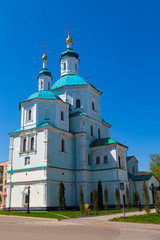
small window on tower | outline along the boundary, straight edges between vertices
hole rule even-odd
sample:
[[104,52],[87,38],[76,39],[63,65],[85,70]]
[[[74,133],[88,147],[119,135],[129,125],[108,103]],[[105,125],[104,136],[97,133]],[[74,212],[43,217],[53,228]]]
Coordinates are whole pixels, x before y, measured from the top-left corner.
[[77,99],[76,102],[76,108],[80,108],[81,105],[80,100],[81,99]]
[[92,110],[95,111],[94,101],[93,103],[92,101]]
[[64,121],[64,113],[65,112],[61,111],[61,120]]
[[64,62],[64,70],[66,70],[66,62]]
[[61,141],[61,152],[65,152],[65,140],[63,138]]
[[30,144],[30,150],[34,150],[34,137],[31,137]]
[[23,146],[22,151],[25,152],[26,152],[26,139],[23,139]]
[[93,136],[93,126],[91,124],[90,131],[91,136]]
[[100,157],[98,155],[96,158],[96,164],[100,164]]
[[28,120],[31,120],[32,116],[32,111],[30,109],[28,112]]
[[43,81],[41,81],[41,91],[43,88]]
[[98,139],[100,139],[101,138],[100,133],[100,128],[98,128]]
[[132,173],[135,174],[135,170],[133,165],[132,169]]
[[50,82],[48,82],[48,90],[50,90],[51,86],[50,87]]

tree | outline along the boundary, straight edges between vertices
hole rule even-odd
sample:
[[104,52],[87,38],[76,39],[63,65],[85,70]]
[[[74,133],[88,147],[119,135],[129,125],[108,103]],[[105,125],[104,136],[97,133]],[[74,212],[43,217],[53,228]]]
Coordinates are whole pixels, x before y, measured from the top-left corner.
[[108,210],[109,206],[108,208],[108,193],[107,186],[105,186],[104,194],[105,206],[105,210]]
[[99,179],[98,186],[98,204],[99,210],[102,210],[103,208],[103,200],[102,189],[102,185],[100,180]]
[[95,214],[99,213],[98,212],[98,193],[96,189],[95,187],[93,199],[94,201],[93,206]]
[[84,205],[83,192],[81,184],[80,187],[80,211],[82,215],[84,212]]
[[144,204],[144,208],[147,213],[148,215],[150,211],[149,202],[149,198],[147,188],[147,187],[144,179],[143,182],[143,194]]
[[140,200],[139,195],[137,191],[133,192],[133,198],[134,206],[137,207],[138,205],[138,201]]
[[130,201],[129,192],[128,185],[126,185],[126,195],[127,203],[127,207],[130,208],[131,206]]
[[157,191],[155,189],[154,194],[155,205],[156,213],[159,214],[160,209],[160,205]]
[[116,207],[116,209],[120,210],[119,209],[121,208],[120,203],[120,194],[118,188],[116,188],[115,193]]
[[59,196],[58,194],[59,200],[58,209],[61,210],[65,210],[66,209],[65,198],[65,189],[62,179],[59,184]]
[[151,154],[150,157],[151,160],[150,165],[150,169],[158,180],[160,181],[160,154]]

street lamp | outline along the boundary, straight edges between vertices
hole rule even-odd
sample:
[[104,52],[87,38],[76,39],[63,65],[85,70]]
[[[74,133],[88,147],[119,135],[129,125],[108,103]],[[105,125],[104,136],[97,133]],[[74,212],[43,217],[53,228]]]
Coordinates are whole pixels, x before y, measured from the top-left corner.
[[27,201],[28,199],[27,204],[27,213],[30,213],[29,207],[30,197],[30,185],[28,188],[28,194]]

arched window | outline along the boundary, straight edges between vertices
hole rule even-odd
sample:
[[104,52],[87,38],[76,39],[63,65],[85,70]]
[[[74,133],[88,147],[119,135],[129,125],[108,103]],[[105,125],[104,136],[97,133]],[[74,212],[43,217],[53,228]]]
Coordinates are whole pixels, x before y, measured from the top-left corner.
[[80,105],[80,99],[77,99],[76,102],[76,108],[80,108],[81,103]]
[[63,138],[61,141],[61,151],[64,152],[65,152],[65,143]]
[[92,110],[95,111],[94,101],[93,103],[92,101]]
[[28,194],[25,194],[24,199],[24,203],[27,204],[28,202]]
[[100,157],[98,155],[96,158],[96,164],[100,164]]
[[66,70],[66,62],[64,62],[64,70]]
[[108,158],[106,154],[104,157],[104,163],[108,163]]
[[93,203],[93,193],[91,191],[90,196],[90,202]]
[[135,170],[133,165],[132,169],[132,173],[135,174]]
[[41,89],[43,89],[43,81],[41,81]]
[[88,153],[88,165],[91,165],[90,153],[89,155]]
[[118,160],[119,168],[121,168],[121,158],[122,157],[118,156]]
[[101,138],[100,133],[100,128],[98,128],[98,139],[100,139]]
[[90,131],[92,137],[93,135],[93,126],[91,124]]
[[25,153],[26,149],[26,139],[23,139],[23,150]]
[[64,121],[64,113],[65,112],[61,111],[61,120]]
[[31,120],[32,115],[32,111],[30,109],[28,112],[28,120]]
[[50,90],[50,82],[48,82],[48,90]]
[[34,137],[31,137],[30,144],[30,150],[34,150]]

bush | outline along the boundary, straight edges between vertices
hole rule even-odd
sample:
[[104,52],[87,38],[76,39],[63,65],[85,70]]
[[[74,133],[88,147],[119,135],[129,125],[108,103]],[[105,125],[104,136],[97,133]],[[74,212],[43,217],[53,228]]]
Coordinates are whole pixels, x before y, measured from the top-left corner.
[[134,206],[137,207],[138,205],[138,201],[140,200],[139,195],[137,191],[133,192],[133,198]]
[[149,198],[147,188],[147,187],[144,179],[143,182],[143,194],[144,204],[144,208],[147,213],[148,215],[150,211],[149,202]]
[[95,187],[94,194],[93,199],[94,197],[93,201],[94,200],[93,206],[95,214],[98,214],[98,193]]
[[103,208],[103,200],[102,189],[102,185],[100,180],[99,179],[98,186],[98,204],[99,210],[102,210]]
[[120,203],[120,194],[118,188],[116,188],[115,193],[116,207],[117,211],[118,210],[121,208]]
[[126,194],[127,204],[127,208],[130,208],[131,206],[130,201],[129,192],[128,185],[126,185]]
[[65,196],[65,189],[62,179],[59,184],[59,196],[58,194],[59,199],[59,203],[58,208],[60,210],[65,210],[66,209]]
[[80,206],[79,206],[81,214],[83,215],[84,213],[84,204],[83,193],[82,186],[80,186]]
[[156,213],[159,214],[160,207],[158,195],[157,191],[155,189],[154,194],[155,205]]
[[105,210],[108,210],[109,209],[108,204],[108,193],[107,186],[105,186],[104,194],[105,206]]

